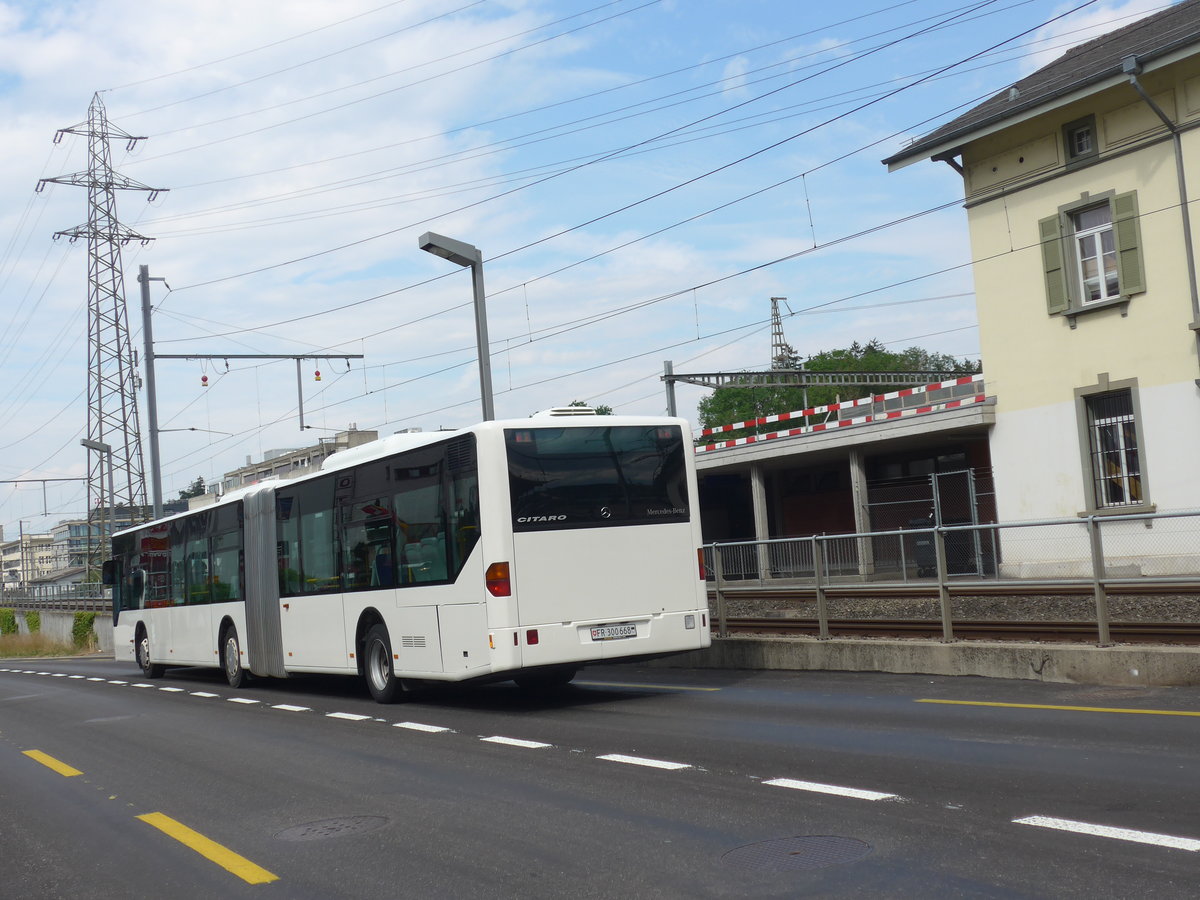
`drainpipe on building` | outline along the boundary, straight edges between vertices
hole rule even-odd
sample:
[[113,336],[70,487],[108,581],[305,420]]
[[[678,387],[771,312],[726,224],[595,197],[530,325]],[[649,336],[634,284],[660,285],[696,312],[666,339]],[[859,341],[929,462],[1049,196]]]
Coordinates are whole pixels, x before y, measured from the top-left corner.
[[[1140,83],[1137,76],[1142,71],[1137,57],[1131,55],[1122,59],[1122,70],[1129,78],[1130,84],[1143,100],[1163,123],[1172,136],[1177,174],[1177,179],[1184,236],[1185,259],[1187,267],[1193,318],[1190,328],[1196,336],[1198,361],[1200,358],[1200,294],[1197,287],[1197,279],[1186,185],[1183,151],[1180,132],[1177,126],[1153,100]],[[1200,388],[1200,379],[1196,379],[1196,384]]]

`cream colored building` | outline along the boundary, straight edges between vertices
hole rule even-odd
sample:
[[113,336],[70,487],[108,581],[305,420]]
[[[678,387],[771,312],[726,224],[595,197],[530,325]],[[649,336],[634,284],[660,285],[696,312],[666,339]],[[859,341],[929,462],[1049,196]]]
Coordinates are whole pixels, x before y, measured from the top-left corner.
[[48,575],[55,568],[55,556],[52,537],[48,534],[24,534],[19,539],[0,543],[0,566],[3,572],[3,583],[7,586],[23,585]]
[[[894,170],[926,159],[950,165],[962,175],[973,259],[983,368],[997,405],[990,442],[1000,522],[1200,508],[1200,407],[1198,338],[1200,318],[1195,266],[1196,239],[1187,200],[1200,183],[1200,0],[1190,0],[1080,46],[885,161]],[[1118,529],[1113,549],[1134,572],[1157,574],[1179,570],[1179,556],[1195,556],[1194,540],[1172,539],[1172,521],[1158,521],[1152,529],[1139,522]],[[1035,563],[1040,551],[1033,543],[1006,549],[1005,557],[1017,574],[1023,559]]]

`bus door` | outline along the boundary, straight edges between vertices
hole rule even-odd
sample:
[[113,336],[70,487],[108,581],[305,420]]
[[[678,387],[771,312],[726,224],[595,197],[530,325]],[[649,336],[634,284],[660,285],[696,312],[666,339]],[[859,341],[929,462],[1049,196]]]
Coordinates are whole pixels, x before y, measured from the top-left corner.
[[[276,534],[280,585],[279,611],[285,668],[344,669],[355,666],[347,651],[341,580],[339,569],[333,507],[331,503],[310,501],[308,493],[299,493],[299,511],[294,510],[288,497],[281,497],[276,526]],[[304,490],[312,494],[324,487],[319,481],[316,485],[305,485]]]
[[217,637],[213,632],[211,602],[211,563],[208,544],[209,515],[198,515],[173,523],[171,528],[172,596],[173,613],[170,617],[167,664],[215,665],[217,661],[216,650]]

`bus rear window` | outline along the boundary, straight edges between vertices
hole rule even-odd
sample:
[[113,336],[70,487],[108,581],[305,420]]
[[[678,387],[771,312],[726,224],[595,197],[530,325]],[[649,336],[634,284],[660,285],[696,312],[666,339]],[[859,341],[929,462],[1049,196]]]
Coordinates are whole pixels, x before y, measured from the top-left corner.
[[689,521],[689,510],[682,429],[676,425],[505,429],[514,532],[648,524]]

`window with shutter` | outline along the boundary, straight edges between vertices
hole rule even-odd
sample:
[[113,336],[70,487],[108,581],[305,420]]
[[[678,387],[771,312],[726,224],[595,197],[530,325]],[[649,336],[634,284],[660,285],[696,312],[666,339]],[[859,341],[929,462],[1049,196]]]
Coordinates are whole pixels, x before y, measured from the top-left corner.
[[1136,192],[1119,194],[1108,192],[1060,208],[1057,215],[1039,220],[1039,237],[1042,253],[1048,314],[1066,314],[1074,328],[1076,314],[1119,304],[1123,309],[1131,296],[1146,291],[1146,282]]

